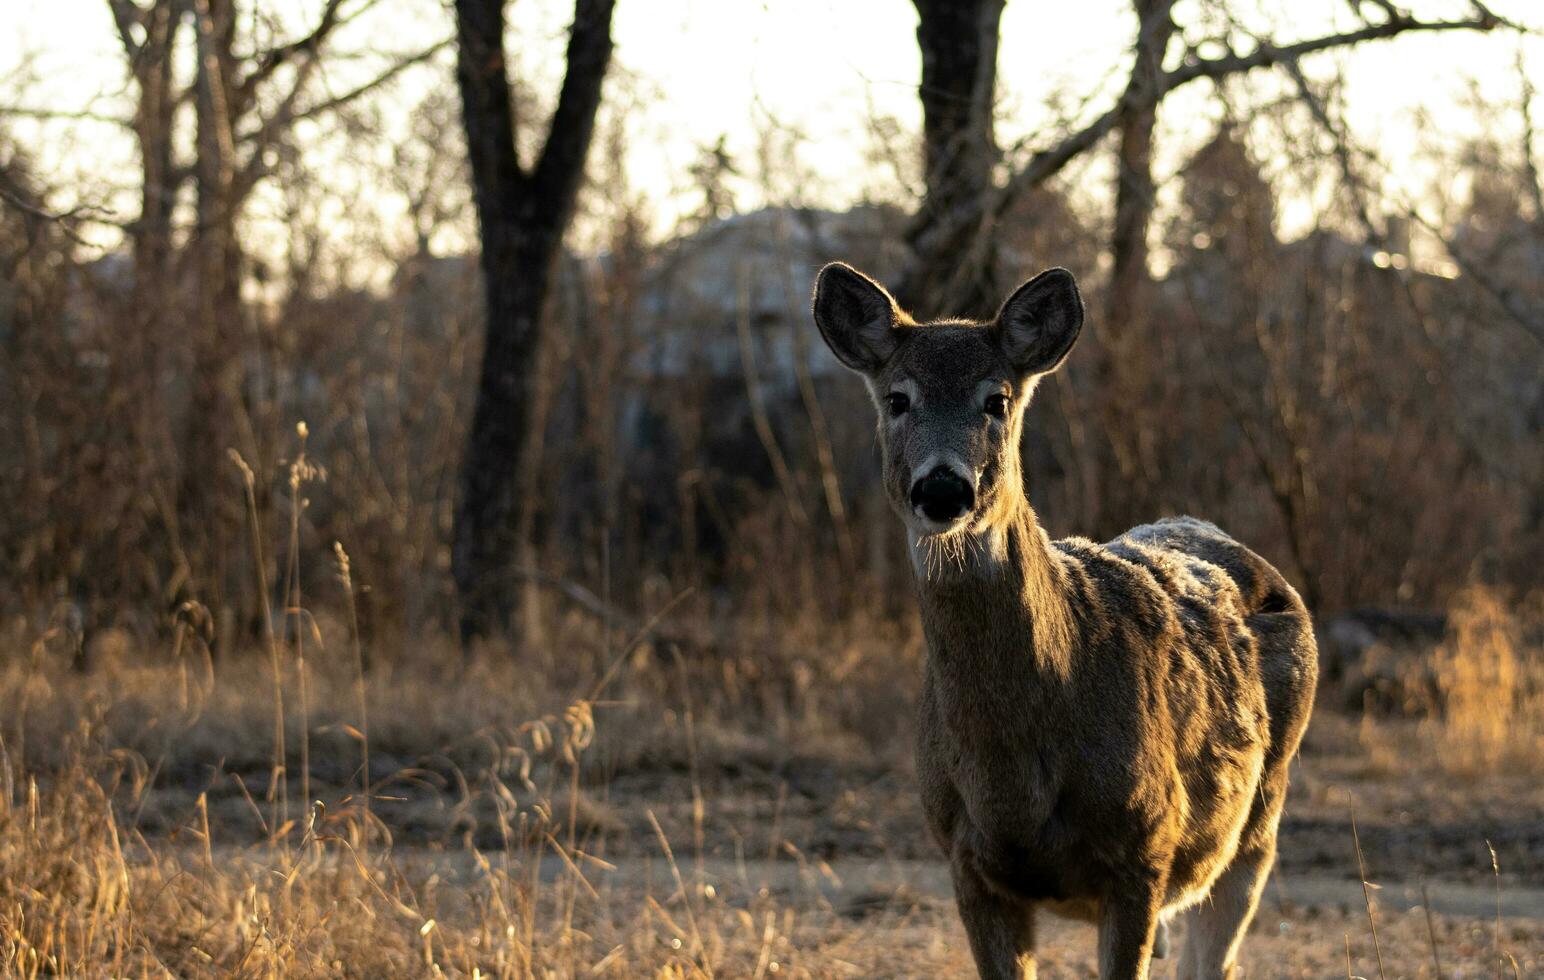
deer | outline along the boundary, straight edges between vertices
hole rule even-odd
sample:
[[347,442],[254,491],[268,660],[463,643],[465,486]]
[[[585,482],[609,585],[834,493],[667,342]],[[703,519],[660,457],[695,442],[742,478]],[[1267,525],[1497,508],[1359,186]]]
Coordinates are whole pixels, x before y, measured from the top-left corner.
[[958,912],[981,978],[1035,978],[1035,916],[1041,912],[1095,923],[1100,977],[1138,980],[1149,976],[1152,958],[1168,955],[1168,924],[1183,917],[1185,932],[1177,977],[1193,980],[1235,977],[1240,947],[1271,869],[1292,760],[1309,721],[1316,684],[1317,654],[1310,614],[1279,570],[1209,522],[1178,516],[1139,526],[1101,545],[1080,536],[1052,541],[1029,504],[1020,450],[1027,408],[1038,383],[1066,361],[1081,331],[1085,309],[1075,278],[1063,268],[1048,269],[1015,289],[991,320],[914,320],[877,281],[838,261],[818,272],[812,317],[833,355],[865,381],[877,412],[883,490],[905,528],[926,648],[917,717],[916,769],[925,823],[949,864]]

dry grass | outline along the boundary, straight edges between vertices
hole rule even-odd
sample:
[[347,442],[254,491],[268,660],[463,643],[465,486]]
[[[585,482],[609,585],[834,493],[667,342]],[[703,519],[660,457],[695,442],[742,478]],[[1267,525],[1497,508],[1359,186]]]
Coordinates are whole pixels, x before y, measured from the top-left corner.
[[[1377,668],[1397,679],[1397,711],[1415,720],[1407,726],[1365,715],[1362,721],[1362,742],[1375,766],[1389,772],[1430,770],[1450,776],[1476,778],[1492,774],[1527,776],[1544,772],[1544,592],[1511,601],[1497,589],[1475,586],[1461,591],[1449,609],[1447,634],[1433,649],[1421,651],[1376,651],[1390,662]],[[1412,753],[1412,737],[1423,751]]]
[[597,892],[585,878],[604,862],[532,828],[544,822],[540,806],[504,811],[509,846],[491,855],[473,850],[461,861],[418,862],[360,855],[361,828],[319,810],[300,840],[263,843],[244,848],[212,847],[204,810],[182,844],[149,840],[126,825],[98,781],[84,764],[71,767],[45,789],[34,779],[0,813],[0,971],[9,976],[371,976],[447,974],[463,976],[765,974],[773,962],[788,960],[795,915],[769,898],[752,895],[742,902],[685,888],[673,874],[648,895],[623,897]]
[[1463,592],[1450,611],[1450,633],[1433,657],[1432,671],[1441,707],[1428,724],[1441,764],[1452,772],[1471,773],[1501,769],[1513,771],[1540,771],[1544,764],[1544,594],[1535,594],[1522,604],[1510,607],[1494,590],[1472,588]]
[[[349,617],[294,615],[268,648],[215,662],[203,642],[196,610],[189,610],[169,646],[144,648],[123,632],[98,635],[82,660],[73,637],[55,629],[29,643],[16,626],[0,674],[0,975],[469,976],[767,976],[796,967],[801,951],[827,942],[803,929],[796,907],[749,878],[708,886],[698,873],[702,857],[700,793],[694,834],[673,842],[650,811],[620,813],[604,799],[618,774],[690,771],[695,792],[698,767],[767,766],[802,752],[835,756],[893,742],[908,687],[882,681],[889,672],[914,673],[870,628],[828,635],[822,660],[805,656],[815,638],[790,628],[772,649],[762,628],[747,624],[738,655],[684,655],[677,645],[610,633],[582,616],[552,624],[548,649],[516,660],[493,648],[465,662],[449,642],[428,642],[366,670]],[[639,825],[631,857],[659,870],[644,880],[596,887],[589,879],[612,868],[606,856]]]
[[[530,684],[531,671],[488,659],[454,672],[447,666],[376,670],[368,686],[377,789],[373,813],[363,800],[365,733],[355,722],[355,679],[319,660],[309,685],[313,727],[303,732],[289,711],[288,758],[273,759],[272,707],[261,661],[251,657],[217,668],[201,657],[157,660],[126,651],[104,654],[86,675],[50,660],[46,642],[0,674],[5,740],[0,756],[0,975],[486,975],[764,975],[788,963],[797,915],[765,893],[689,887],[662,832],[651,845],[662,870],[656,886],[621,895],[589,884],[620,821],[589,789],[585,755],[596,746],[594,712],[610,712],[620,729],[607,744],[610,767],[638,765],[643,755],[680,753],[680,713],[636,711],[623,702],[551,701],[558,683]],[[306,781],[325,804],[299,805],[299,753],[309,741],[311,770]],[[627,676],[618,691],[626,703],[669,678]],[[299,663],[289,659],[285,696],[297,697]],[[545,700],[562,708],[543,714],[534,705]],[[398,835],[418,839],[394,850]]]

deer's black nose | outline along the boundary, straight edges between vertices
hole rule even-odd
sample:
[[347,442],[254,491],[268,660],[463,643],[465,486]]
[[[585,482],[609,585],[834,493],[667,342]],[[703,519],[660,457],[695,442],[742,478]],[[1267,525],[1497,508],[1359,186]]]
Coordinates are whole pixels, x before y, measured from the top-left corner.
[[910,502],[930,520],[940,522],[950,522],[967,513],[973,504],[974,492],[970,484],[946,466],[941,465],[913,484]]

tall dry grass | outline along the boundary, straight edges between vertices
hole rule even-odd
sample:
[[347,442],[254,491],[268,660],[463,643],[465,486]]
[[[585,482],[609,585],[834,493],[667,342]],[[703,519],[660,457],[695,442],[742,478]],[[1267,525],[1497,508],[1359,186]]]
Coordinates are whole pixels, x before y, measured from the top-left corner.
[[[1373,768],[1389,774],[1414,772],[1472,779],[1491,776],[1533,778],[1544,771],[1544,593],[1534,591],[1520,598],[1494,586],[1472,585],[1460,591],[1447,611],[1444,635],[1428,647],[1375,644],[1342,683],[1351,692],[1361,692],[1360,741]],[[1346,690],[1322,701],[1346,700]]]
[[1495,589],[1472,587],[1461,593],[1449,611],[1449,633],[1432,657],[1431,674],[1439,708],[1424,722],[1444,769],[1470,774],[1501,769],[1513,772],[1544,772],[1544,594],[1536,593],[1519,603],[1510,603]]
[[214,842],[218,831],[203,795],[174,843],[147,837],[114,799],[126,779],[129,794],[145,794],[144,773],[126,765],[104,783],[103,760],[85,752],[45,780],[32,775],[0,796],[0,974],[16,977],[59,976],[637,976],[765,975],[795,954],[789,938],[798,916],[763,893],[733,895],[687,882],[661,836],[663,880],[626,893],[597,890],[587,878],[610,864],[588,851],[588,839],[552,828],[556,806],[541,799],[520,806],[512,786],[495,814],[504,846],[492,852],[474,848],[456,856],[363,851],[364,826],[315,804],[299,837],[241,846]]

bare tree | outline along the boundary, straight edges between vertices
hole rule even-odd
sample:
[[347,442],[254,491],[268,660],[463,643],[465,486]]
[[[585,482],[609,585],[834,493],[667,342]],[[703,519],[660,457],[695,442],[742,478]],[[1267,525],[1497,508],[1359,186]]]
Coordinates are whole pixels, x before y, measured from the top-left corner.
[[554,266],[582,178],[612,49],[611,28],[614,0],[577,0],[567,51],[567,69],[543,147],[533,165],[523,167],[515,150],[519,124],[513,109],[504,46],[504,0],[456,0],[459,47],[458,80],[481,237],[486,306],[486,342],[456,517],[452,562],[461,604],[460,627],[466,641],[513,626],[513,562],[528,534],[527,519],[531,509],[518,477],[530,471],[542,346],[542,313],[550,292]]
[[[1108,437],[1109,472],[1098,481],[1107,504],[1100,509],[1100,525],[1125,527],[1141,500],[1140,432],[1130,410],[1130,393],[1139,387],[1140,359],[1131,354],[1134,326],[1140,322],[1141,297],[1147,283],[1147,239],[1153,206],[1153,132],[1159,108],[1167,94],[1201,79],[1216,81],[1264,68],[1288,67],[1313,54],[1416,32],[1489,31],[1508,24],[1477,0],[1471,0],[1466,17],[1426,20],[1387,3],[1358,4],[1359,27],[1284,44],[1259,37],[1250,51],[1235,50],[1228,37],[1192,37],[1172,18],[1173,0],[1132,0],[1138,26],[1131,73],[1117,102],[1085,124],[1051,141],[1000,180],[996,177],[1003,159],[994,141],[991,120],[996,90],[996,33],[1003,0],[968,0],[958,3],[914,0],[920,18],[918,37],[924,61],[919,96],[924,114],[925,193],[910,238],[914,254],[897,290],[904,303],[982,314],[982,298],[1001,291],[990,289],[995,225],[1015,202],[1113,134],[1118,134],[1116,212],[1110,248],[1114,262],[1100,335],[1104,352],[1099,367],[1102,425]],[[1178,64],[1165,68],[1177,40],[1185,43]]]
[[246,566],[238,556],[239,499],[224,480],[227,449],[235,448],[258,464],[272,448],[248,396],[254,319],[241,297],[249,270],[238,227],[255,190],[271,177],[276,163],[296,155],[295,123],[338,111],[434,55],[449,39],[413,52],[378,57],[379,69],[344,91],[323,85],[322,66],[339,28],[374,5],[374,0],[314,0],[314,18],[297,33],[263,5],[231,0],[106,0],[121,47],[134,108],[126,119],[69,109],[43,115],[119,124],[132,133],[138,153],[138,213],[123,225],[132,251],[132,297],[121,318],[128,336],[112,362],[117,386],[134,393],[135,413],[122,421],[146,486],[166,564],[155,572],[168,594],[195,597],[217,611],[229,603],[229,575]]

